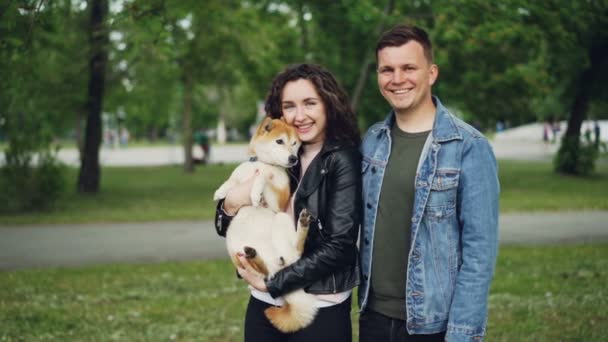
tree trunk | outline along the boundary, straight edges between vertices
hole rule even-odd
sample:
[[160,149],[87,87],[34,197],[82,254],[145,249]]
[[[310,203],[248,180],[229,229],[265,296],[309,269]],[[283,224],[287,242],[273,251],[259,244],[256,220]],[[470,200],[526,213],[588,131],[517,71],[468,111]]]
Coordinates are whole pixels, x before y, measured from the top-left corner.
[[91,17],[89,29],[91,52],[91,57],[89,63],[90,77],[88,87],[88,95],[86,103],[87,115],[85,134],[84,148],[78,182],[78,191],[81,193],[97,193],[99,190],[100,176],[99,153],[102,132],[101,117],[103,101],[105,81],[105,73],[107,61],[107,54],[106,50],[108,42],[108,33],[105,26],[105,22],[108,10],[108,0],[93,0],[88,3],[91,9]]
[[583,73],[579,82],[575,99],[570,112],[567,125],[567,129],[565,133],[565,137],[580,139],[580,133],[583,121],[584,121],[589,105],[589,86],[592,76],[592,70],[587,68]]
[[[369,75],[369,70],[375,57],[372,51],[365,54],[364,59],[359,72],[359,77],[351,98],[351,104],[352,110],[356,112],[364,87]],[[385,27],[386,19],[392,12],[394,7],[394,0],[389,0],[384,8],[383,15],[375,31],[375,37],[379,37]]]
[[192,151],[193,144],[192,125],[192,109],[193,87],[193,80],[190,72],[185,71],[183,77],[183,100],[182,123],[182,129],[184,153],[184,171],[191,174],[194,170],[194,167]]
[[[587,173],[582,170],[592,170],[595,160],[589,160],[581,155],[580,134],[582,124],[587,114],[593,85],[598,84],[601,80],[601,71],[605,64],[605,56],[608,51],[608,46],[593,46],[590,50],[590,67],[583,71],[576,85],[576,96],[570,111],[567,129],[561,143],[556,160],[555,171],[574,175]],[[581,163],[591,163],[590,166],[581,165]]]

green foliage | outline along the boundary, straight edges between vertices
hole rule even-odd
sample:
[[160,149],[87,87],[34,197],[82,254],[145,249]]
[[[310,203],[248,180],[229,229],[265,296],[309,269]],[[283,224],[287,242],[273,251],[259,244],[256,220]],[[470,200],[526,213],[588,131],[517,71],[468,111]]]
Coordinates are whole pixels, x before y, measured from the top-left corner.
[[[604,49],[607,41],[608,1],[558,1],[505,0],[495,4],[479,0],[445,1],[441,0],[395,1],[393,11],[386,17],[383,11],[390,1],[344,0],[330,2],[313,0],[259,1],[132,0],[116,2],[108,16],[110,43],[104,113],[116,120],[118,113],[125,113],[125,123],[134,138],[180,135],[185,89],[185,75],[192,79],[192,128],[213,127],[221,117],[228,126],[245,130],[255,119],[257,101],[264,100],[271,78],[286,65],[305,61],[323,64],[334,73],[348,93],[353,93],[365,60],[372,55],[377,38],[376,29],[384,21],[385,29],[402,22],[423,26],[430,32],[441,73],[433,91],[451,108],[470,122],[490,129],[498,119],[513,125],[551,117],[565,118],[570,111],[582,72],[592,65],[592,52]],[[45,113],[42,119],[51,126],[55,135],[65,137],[75,127],[79,127],[86,98],[88,51],[88,38],[85,30],[88,17],[85,2],[63,1],[10,1],[0,7],[0,78],[11,82],[0,82],[0,113]],[[378,92],[372,64],[357,111],[362,130],[385,117],[390,108]],[[607,90],[603,83],[608,69],[605,62],[594,71],[595,79],[589,86],[590,114],[597,118],[605,114]]]
[[40,212],[53,207],[58,199],[65,190],[66,186],[65,181],[65,169],[56,159],[52,154],[45,152],[37,155],[37,161],[36,165],[25,165],[7,164],[0,167],[0,186],[3,190],[0,194],[0,212],[6,213],[35,211]]
[[245,127],[252,121],[256,111],[256,102],[264,96],[270,79],[282,63],[278,43],[281,32],[276,29],[284,15],[269,12],[260,4],[247,4],[237,1],[207,1],[203,3],[192,1],[134,1],[125,5],[123,10],[114,14],[113,30],[117,33],[112,45],[111,63],[115,66],[112,72],[113,87],[109,97],[109,112],[113,113],[122,108],[127,115],[127,124],[136,136],[140,136],[152,130],[172,130],[178,134],[181,127],[185,76],[192,78],[194,85],[192,122],[193,128],[211,127],[217,123],[219,117],[224,117],[230,126]]
[[65,189],[65,169],[57,160],[55,154],[49,149],[50,131],[43,120],[36,116],[30,117],[23,115],[14,115],[5,119],[8,134],[8,144],[4,154],[4,161],[0,168],[0,212],[9,213],[34,211],[42,211],[53,206]]
[[599,156],[599,146],[597,146],[588,138],[581,142],[578,136],[574,137],[564,136],[557,154],[554,161],[555,171],[562,173],[576,175],[587,176],[593,173],[595,169],[595,164]]
[[73,25],[78,25],[83,16],[73,13],[70,2],[51,2],[45,6],[30,4],[26,2],[10,2],[0,10],[0,73],[4,81],[0,83],[0,129],[7,144],[1,169],[0,211],[8,212],[42,210],[50,208],[65,189],[65,172],[56,159],[51,145],[54,136],[64,132],[71,124],[84,103],[84,91],[80,93],[84,83],[81,70],[87,65],[81,47],[85,35],[71,29]]

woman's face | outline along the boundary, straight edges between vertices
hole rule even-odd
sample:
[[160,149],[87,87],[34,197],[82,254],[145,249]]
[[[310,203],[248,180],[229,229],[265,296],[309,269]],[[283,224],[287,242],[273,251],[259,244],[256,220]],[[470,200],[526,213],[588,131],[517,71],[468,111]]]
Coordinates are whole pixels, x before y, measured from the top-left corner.
[[311,81],[304,79],[299,79],[285,84],[281,95],[282,100],[281,104],[282,112],[286,122],[294,126],[301,141],[306,144],[319,143],[325,141],[325,135],[327,120],[324,104]]

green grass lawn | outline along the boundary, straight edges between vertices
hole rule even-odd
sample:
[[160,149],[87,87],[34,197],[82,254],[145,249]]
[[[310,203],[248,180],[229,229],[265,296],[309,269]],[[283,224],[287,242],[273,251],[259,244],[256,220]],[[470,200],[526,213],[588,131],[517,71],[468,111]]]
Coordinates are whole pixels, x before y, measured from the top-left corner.
[[596,173],[589,177],[577,177],[557,174],[552,171],[552,164],[545,162],[499,161],[499,176],[501,184],[501,195],[500,200],[501,212],[541,211],[580,210],[608,210],[608,164],[598,162]]
[[[104,341],[115,340],[138,341],[165,341],[169,340],[192,341],[242,341],[242,325],[248,293],[243,281],[236,278],[234,271],[228,261],[217,261],[138,265],[97,266],[84,268],[32,270],[0,273],[0,341],[34,341],[52,339],[63,341]],[[606,341],[608,334],[608,291],[605,285],[608,281],[608,245],[537,247],[502,247],[490,296],[488,334],[487,341]],[[357,332],[357,309],[353,303],[353,332]]]
[[211,195],[232,170],[232,165],[198,167],[193,174],[185,174],[182,168],[177,166],[121,168],[103,168],[101,179],[101,191],[97,196],[76,194],[77,169],[69,169],[69,185],[73,186],[59,202],[53,210],[16,215],[4,216],[0,221],[10,223],[75,223],[98,222],[147,221],[206,219],[212,218],[215,206]]
[[[15,215],[1,215],[0,222],[7,224],[113,222],[139,221],[188,220],[210,219],[214,216],[215,203],[211,200],[213,192],[230,173],[235,165],[212,165],[197,168],[194,174],[186,174],[178,166],[154,167],[108,168],[102,169],[102,181],[100,194],[96,196],[78,195],[74,190],[78,171],[70,168],[68,177],[70,189],[53,210]],[[501,212],[552,210],[608,210],[608,167],[606,163],[600,165],[596,174],[588,179],[554,174],[550,163],[530,162],[500,161],[501,199]]]

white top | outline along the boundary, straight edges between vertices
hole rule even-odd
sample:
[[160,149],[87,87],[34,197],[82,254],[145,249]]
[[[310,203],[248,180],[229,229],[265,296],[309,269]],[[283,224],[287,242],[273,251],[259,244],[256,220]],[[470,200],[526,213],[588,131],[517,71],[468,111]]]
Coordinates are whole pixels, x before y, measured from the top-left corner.
[[[327,307],[339,304],[348,299],[352,292],[352,290],[349,290],[333,294],[319,294],[315,295],[317,299],[316,306],[319,308]],[[312,161],[321,150],[324,142],[312,144],[306,144],[302,146],[303,151],[300,157],[301,172],[300,175],[304,175],[308,167]],[[274,298],[267,292],[262,292],[250,286],[249,287],[251,291],[251,295],[257,299],[269,304],[276,306],[281,306],[285,303],[282,297]],[[294,219],[294,197],[292,193],[286,212]],[[294,193],[294,195],[297,191],[297,188]]]

